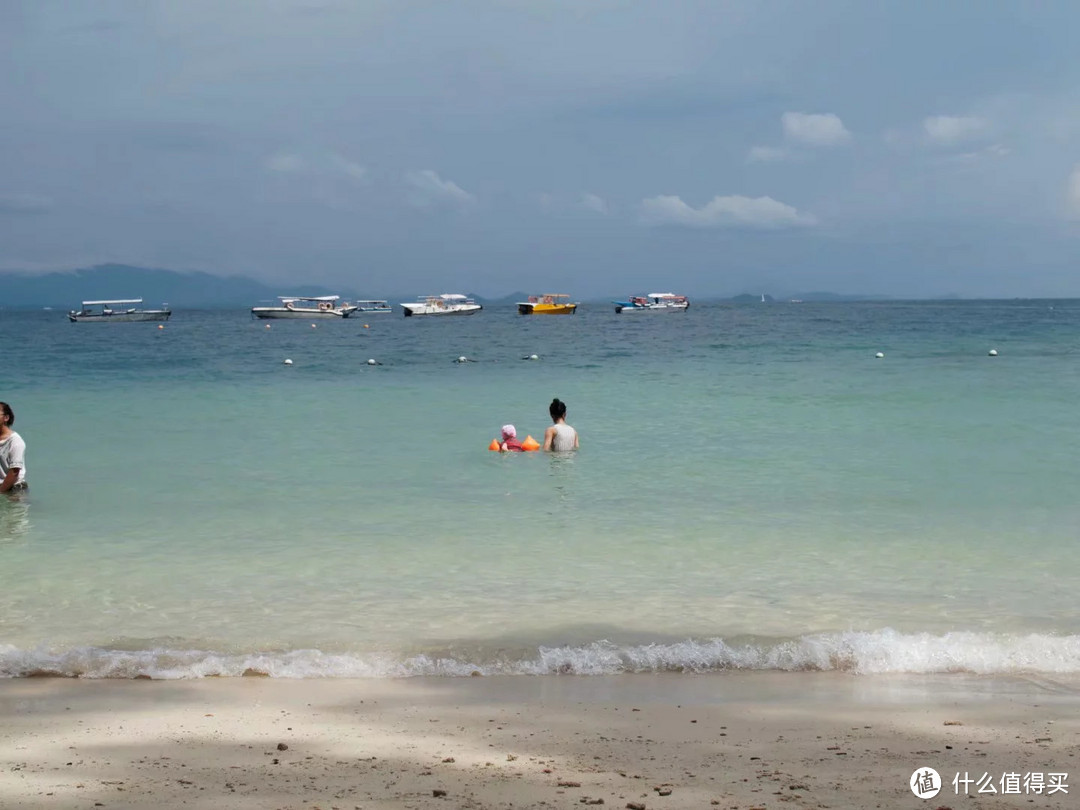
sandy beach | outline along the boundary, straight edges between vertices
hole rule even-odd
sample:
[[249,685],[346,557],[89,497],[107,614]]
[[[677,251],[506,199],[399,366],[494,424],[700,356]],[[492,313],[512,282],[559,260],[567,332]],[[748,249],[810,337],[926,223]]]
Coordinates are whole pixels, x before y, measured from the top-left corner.
[[[1073,685],[1031,679],[758,673],[694,675],[361,680],[212,679],[185,681],[95,681],[41,678],[0,682],[0,807],[7,808],[496,808],[566,808],[589,805],[623,808],[787,808],[962,807],[977,801],[993,807],[1064,807],[1077,802],[1080,702]],[[908,785],[914,770],[936,768],[945,785],[933,800],[918,799]],[[1039,794],[1021,781],[1016,793],[1007,792],[1009,774],[1040,774],[1045,786]],[[967,772],[969,797],[957,794],[951,779]],[[1077,783],[1050,795],[1050,782]]]

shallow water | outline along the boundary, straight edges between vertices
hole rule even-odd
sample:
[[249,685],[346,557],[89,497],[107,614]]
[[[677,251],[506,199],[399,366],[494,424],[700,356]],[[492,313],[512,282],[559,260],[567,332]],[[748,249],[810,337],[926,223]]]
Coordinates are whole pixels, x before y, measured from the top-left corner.
[[[335,322],[253,322],[244,311],[177,312],[167,324],[68,324],[61,313],[0,311],[0,336],[8,347],[1,398],[13,405],[28,451],[29,497],[0,503],[0,672],[177,677],[256,670],[291,676],[592,672],[743,667],[858,671],[1080,672],[1076,474],[1080,300],[742,305],[696,305],[682,315],[618,316],[607,305],[584,305],[575,317],[520,317],[509,307],[449,320],[378,315]],[[485,447],[504,422],[540,438],[552,396],[566,400],[583,449],[571,455],[489,453]]]

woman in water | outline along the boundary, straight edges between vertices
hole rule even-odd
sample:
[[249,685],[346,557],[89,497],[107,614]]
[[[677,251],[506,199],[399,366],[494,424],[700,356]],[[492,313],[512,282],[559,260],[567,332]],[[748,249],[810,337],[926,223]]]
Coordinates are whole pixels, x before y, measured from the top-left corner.
[[549,407],[549,413],[554,424],[546,429],[544,437],[543,447],[544,451],[554,451],[559,452],[579,449],[579,442],[576,430],[565,422],[566,404],[555,397]]

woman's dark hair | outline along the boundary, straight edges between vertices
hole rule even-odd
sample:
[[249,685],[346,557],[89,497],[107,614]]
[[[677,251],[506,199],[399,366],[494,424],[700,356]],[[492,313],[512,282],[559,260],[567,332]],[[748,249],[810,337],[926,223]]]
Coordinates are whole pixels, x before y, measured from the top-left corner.
[[561,418],[564,418],[567,410],[565,403],[556,398],[551,403],[549,407],[549,412],[553,421],[556,421]]
[[0,409],[3,413],[8,419],[8,425],[10,426],[14,425],[15,419],[14,413],[9,405],[5,402],[0,402]]

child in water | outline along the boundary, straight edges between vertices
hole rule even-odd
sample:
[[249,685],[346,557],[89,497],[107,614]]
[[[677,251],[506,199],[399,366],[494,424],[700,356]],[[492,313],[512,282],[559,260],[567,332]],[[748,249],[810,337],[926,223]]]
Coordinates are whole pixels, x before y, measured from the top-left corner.
[[515,426],[511,424],[507,424],[502,427],[501,435],[502,439],[499,446],[500,451],[522,452],[524,449],[521,443],[518,441]]

